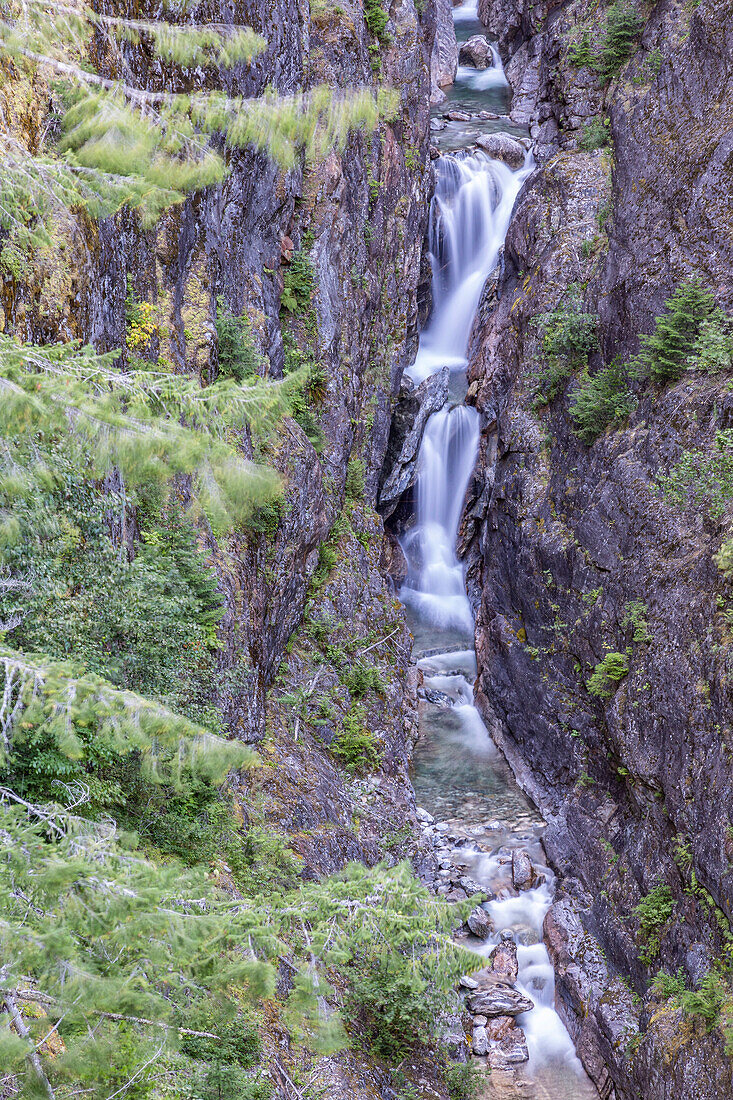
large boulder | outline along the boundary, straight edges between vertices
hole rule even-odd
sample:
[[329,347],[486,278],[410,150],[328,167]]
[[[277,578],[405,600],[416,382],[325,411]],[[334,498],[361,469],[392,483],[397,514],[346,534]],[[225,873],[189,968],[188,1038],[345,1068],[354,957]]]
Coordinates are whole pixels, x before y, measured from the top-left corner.
[[449,368],[445,367],[426,378],[416,389],[408,378],[404,379],[393,415],[386,457],[382,472],[382,484],[379,496],[379,509],[385,520],[394,512],[402,496],[415,480],[419,448],[428,418],[444,405],[448,397],[450,374]]
[[493,52],[489,39],[482,35],[474,35],[461,45],[458,56],[460,63],[479,69],[485,69],[493,66]]
[[527,1044],[524,1034],[520,1028],[514,1026],[505,1037],[495,1043],[491,1042],[488,1054],[489,1065],[492,1069],[503,1070],[528,1061],[529,1055]]
[[481,939],[486,939],[491,933],[494,927],[493,922],[487,911],[481,906],[477,906],[469,915],[466,922],[471,933]]
[[490,957],[493,973],[506,978],[512,985],[518,978],[518,960],[516,943],[510,940],[503,940],[491,952]]
[[481,1014],[489,1018],[500,1016],[515,1016],[531,1010],[534,1006],[532,1000],[511,986],[502,983],[498,983],[489,989],[480,991],[469,998],[468,1003],[470,1011],[474,1014]]
[[514,170],[523,166],[525,158],[525,149],[516,139],[504,132],[493,133],[480,135],[475,143],[492,158],[501,160]]
[[519,849],[512,852],[512,881],[515,888],[519,890],[524,890],[529,889],[536,884],[536,875],[528,853],[523,850]]

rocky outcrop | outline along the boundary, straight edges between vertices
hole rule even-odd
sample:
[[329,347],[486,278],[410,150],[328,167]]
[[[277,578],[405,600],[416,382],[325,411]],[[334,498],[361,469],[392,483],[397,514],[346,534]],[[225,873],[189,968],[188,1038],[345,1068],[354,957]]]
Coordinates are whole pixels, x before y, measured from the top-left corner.
[[394,512],[406,492],[414,483],[417,472],[417,460],[420,446],[427,421],[432,414],[442,408],[448,398],[450,370],[446,367],[428,377],[416,388],[409,378],[403,379],[399,395],[394,407],[387,450],[382,471],[382,478],[378,501],[380,513],[386,519]]
[[[727,838],[733,789],[727,759],[730,688],[727,670],[729,590],[713,559],[730,526],[730,505],[711,515],[702,486],[676,502],[665,496],[660,480],[684,452],[712,454],[716,433],[732,423],[726,378],[690,375],[663,391],[636,386],[640,404],[627,423],[587,446],[575,436],[568,406],[576,381],[566,380],[546,406],[535,400],[541,348],[532,318],[555,307],[571,283],[582,289],[584,309],[599,316],[600,350],[590,363],[591,373],[618,353],[629,357],[676,283],[694,272],[712,287],[721,306],[731,307],[731,227],[729,147],[732,118],[730,22],[718,0],[704,0],[691,11],[678,4],[655,5],[634,55],[606,90],[593,73],[566,65],[569,33],[587,18],[582,2],[564,6],[536,33],[518,8],[508,74],[523,82],[533,58],[527,104],[544,165],[527,183],[517,203],[497,286],[486,295],[473,333],[470,394],[482,416],[481,458],[463,529],[470,589],[477,614],[478,705],[521,781],[551,822],[545,839],[549,857],[566,878],[564,893],[548,915],[545,932],[557,969],[557,1002],[603,1098],[672,1100],[688,1094],[706,1100],[733,1094],[732,1064],[720,1029],[727,1009],[708,1033],[702,1019],[650,991],[650,978],[659,969],[681,973],[692,989],[724,954],[733,915]],[[579,126],[604,104],[609,113],[614,167],[603,150],[578,151]],[[659,942],[651,947],[637,906],[662,885],[673,901],[673,917],[660,919]],[[629,669],[605,696],[588,691],[589,678],[608,651],[625,654]],[[649,67],[653,49],[661,54],[656,74]],[[553,58],[560,60],[550,84],[546,79]]]
[[431,59],[431,103],[441,103],[445,97],[443,89],[451,85],[455,78],[458,62],[458,49],[454,25],[452,0],[436,0],[436,24]]

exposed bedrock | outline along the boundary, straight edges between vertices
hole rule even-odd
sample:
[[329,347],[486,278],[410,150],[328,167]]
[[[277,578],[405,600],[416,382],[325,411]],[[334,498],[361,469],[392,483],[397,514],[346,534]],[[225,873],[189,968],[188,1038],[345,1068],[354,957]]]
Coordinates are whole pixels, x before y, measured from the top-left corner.
[[[578,285],[585,310],[598,315],[599,351],[590,358],[591,374],[618,353],[627,359],[675,286],[694,273],[711,287],[721,307],[733,304],[731,179],[733,26],[727,4],[706,0],[690,11],[670,2],[653,6],[636,52],[607,90],[600,87],[594,74],[568,65],[566,34],[588,18],[582,0],[551,13],[540,29],[517,5],[481,3],[488,30],[514,13],[515,32],[500,43],[521,84],[530,69],[514,63],[532,57],[537,86],[527,101],[542,163],[518,198],[497,283],[484,294],[472,336],[469,394],[482,416],[481,454],[461,531],[470,591],[477,615],[478,705],[520,779],[548,816],[547,853],[567,879],[546,921],[546,937],[557,968],[557,1002],[604,1100],[712,1100],[733,1095],[733,1078],[718,1015],[709,1031],[701,1015],[683,1013],[650,988],[656,971],[681,972],[688,989],[696,989],[725,953],[733,907],[733,773],[731,741],[729,586],[714,561],[733,519],[729,503],[716,513],[692,498],[671,501],[658,482],[685,452],[713,454],[717,432],[733,426],[733,403],[726,375],[689,374],[665,389],[636,386],[640,404],[629,420],[587,446],[574,435],[570,406],[577,379],[568,378],[549,405],[537,408],[535,374],[541,353],[534,317],[556,307],[572,282]],[[612,147],[584,153],[577,146],[586,108],[609,115]],[[652,946],[636,907],[659,889],[672,905]],[[590,693],[587,682],[608,652],[625,657],[629,669],[603,693]],[[656,75],[647,68],[654,49],[662,55]]]

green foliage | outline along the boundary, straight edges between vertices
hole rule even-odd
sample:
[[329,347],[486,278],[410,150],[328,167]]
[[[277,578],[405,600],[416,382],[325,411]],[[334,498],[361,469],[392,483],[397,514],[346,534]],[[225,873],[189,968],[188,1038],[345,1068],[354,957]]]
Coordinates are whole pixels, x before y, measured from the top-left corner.
[[727,539],[722,544],[714,560],[718,568],[728,582],[733,580],[733,539]]
[[660,970],[653,980],[652,989],[657,996],[672,1003],[672,1007],[681,1009],[685,1016],[701,1019],[704,1023],[707,1033],[718,1027],[722,1027],[726,1054],[730,1056],[733,1052],[733,993],[728,976],[719,968],[710,971],[702,980],[697,989],[688,989],[681,968],[675,976]]
[[[116,353],[101,355],[72,343],[40,347],[20,343],[0,335],[0,436],[14,447],[29,448],[34,437],[47,447],[56,441],[72,461],[85,467],[89,477],[101,479],[115,474],[122,477],[124,505],[136,502],[135,493],[162,492],[178,474],[191,477],[191,503],[194,514],[204,512],[215,531],[222,533],[251,516],[255,508],[277,497],[280,487],[276,473],[243,457],[236,443],[237,430],[246,426],[264,433],[289,409],[289,395],[302,381],[295,376],[282,383],[239,384],[225,379],[205,388],[194,378],[150,369],[114,370],[112,364]],[[27,462],[22,474],[27,493],[54,481],[53,469],[40,460]],[[1,465],[7,476],[8,462]]]
[[353,702],[343,719],[342,726],[330,747],[332,753],[344,766],[348,772],[357,773],[375,770],[381,764],[382,751],[373,732],[366,725],[366,715],[363,705]]
[[596,665],[593,673],[587,683],[587,688],[590,693],[604,699],[611,697],[619,682],[629,673],[629,663],[626,655],[616,652],[610,652]]
[[658,475],[657,482],[666,499],[672,504],[681,507],[692,505],[703,508],[708,515],[719,520],[725,512],[728,502],[733,496],[733,428],[716,432],[711,450],[684,451],[667,475]]
[[363,460],[353,455],[352,455],[348,461],[345,485],[345,495],[347,500],[353,503],[357,502],[363,499],[365,490],[365,472]]
[[449,1065],[443,1073],[450,1100],[472,1100],[479,1095],[481,1087],[481,1076],[473,1059],[470,1059],[466,1062]]
[[696,340],[686,361],[687,369],[712,374],[733,371],[733,320],[718,307],[715,307],[707,318],[701,322]]
[[633,912],[639,924],[639,937],[642,944],[639,954],[640,960],[649,966],[659,954],[661,938],[676,908],[676,902],[669,887],[665,884],[659,882],[640,902]]
[[688,361],[699,353],[697,342],[704,322],[711,319],[715,305],[713,295],[697,280],[693,279],[681,284],[665,302],[665,313],[656,318],[654,331],[641,337],[641,350],[636,360],[636,368],[640,377],[650,377],[652,381],[661,384],[677,381],[685,371]]
[[364,0],[364,18],[370,34],[376,38],[383,45],[387,45],[390,40],[387,31],[388,19],[388,15],[383,6],[383,0]]
[[575,424],[575,432],[582,441],[589,445],[608,427],[627,418],[639,403],[629,389],[626,369],[617,358],[591,376],[586,370],[582,375],[578,387],[572,395],[570,412]]
[[312,264],[309,256],[306,251],[301,250],[294,253],[291,262],[285,269],[283,280],[283,290],[281,298],[281,307],[292,313],[309,309],[314,291],[314,276]]
[[629,58],[643,27],[643,22],[631,3],[618,1],[609,6],[598,44],[593,44],[589,32],[584,32],[580,41],[571,44],[568,53],[571,64],[577,67],[589,67],[596,71],[604,83],[608,83],[618,72]]
[[582,135],[579,141],[580,148],[586,151],[592,151],[607,146],[610,142],[611,138],[610,129],[610,121],[598,116],[585,124]]
[[242,382],[255,376],[258,372],[260,359],[253,342],[250,323],[246,316],[236,317],[227,307],[223,298],[219,297],[217,301],[217,313],[215,323],[218,340],[218,353],[219,377],[233,379],[238,382]]
[[385,688],[385,683],[378,668],[362,661],[355,661],[342,676],[342,682],[347,688],[352,697],[358,699],[362,698],[372,691],[378,694],[384,694]]
[[572,284],[568,289],[565,301],[553,310],[533,318],[532,325],[540,330],[542,358],[536,369],[535,406],[547,404],[558,396],[562,386],[573,370],[586,363],[589,355],[598,345],[596,328],[598,321],[597,315],[583,312],[580,291],[577,284]]
[[652,642],[653,638],[649,631],[647,622],[648,606],[644,601],[635,600],[625,603],[624,615],[621,621],[622,628],[633,628],[632,642],[648,644]]
[[[63,115],[38,148],[31,152],[7,132],[3,137],[3,160],[0,175],[0,227],[8,237],[0,255],[5,265],[17,271],[31,250],[51,243],[49,228],[61,209],[85,207],[93,217],[107,216],[124,205],[138,208],[147,227],[155,223],[166,208],[182,200],[188,192],[220,182],[227,173],[226,158],[210,142],[211,135],[223,134],[226,143],[238,149],[251,144],[272,156],[285,169],[293,167],[302,149],[311,163],[322,160],[333,148],[342,148],[352,129],[373,130],[381,116],[394,110],[394,98],[364,88],[341,91],[323,85],[284,98],[271,91],[252,99],[226,95],[221,77],[208,77],[206,92],[152,91],[121,79],[111,80],[97,74],[86,59],[94,56],[116,58],[123,42],[144,45],[164,68],[184,67],[183,79],[168,78],[167,87],[189,86],[194,69],[212,68],[215,73],[252,60],[266,48],[266,41],[246,27],[137,19],[94,11],[92,5],[43,4],[42,0],[5,3],[0,18],[0,53],[23,69],[32,64],[51,80],[58,91],[55,106],[64,105]],[[117,66],[130,80],[131,66]]]

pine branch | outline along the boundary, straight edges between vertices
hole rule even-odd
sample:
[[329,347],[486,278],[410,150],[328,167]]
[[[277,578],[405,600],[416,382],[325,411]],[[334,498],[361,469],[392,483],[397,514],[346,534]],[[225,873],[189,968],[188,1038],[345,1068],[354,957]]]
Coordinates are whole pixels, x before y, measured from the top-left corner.
[[50,1083],[44,1071],[40,1057],[36,1051],[29,1031],[17,1006],[14,994],[7,991],[3,996],[3,1002],[10,1016],[18,1035],[30,1045],[32,1049],[28,1052],[26,1059],[31,1066],[38,1081],[49,1100],[54,1100],[54,1093]]

